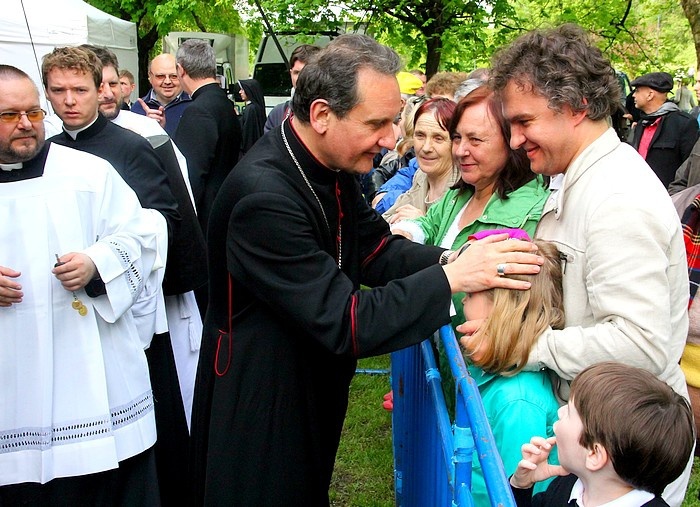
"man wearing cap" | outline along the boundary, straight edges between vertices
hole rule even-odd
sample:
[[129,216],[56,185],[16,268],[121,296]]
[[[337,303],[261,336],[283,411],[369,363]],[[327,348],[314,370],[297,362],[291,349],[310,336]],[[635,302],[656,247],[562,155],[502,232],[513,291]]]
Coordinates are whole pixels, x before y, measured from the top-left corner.
[[636,107],[642,111],[642,115],[635,129],[632,144],[657,175],[665,187],[669,186],[674,177],[676,170],[689,156],[698,137],[698,123],[688,114],[681,111],[677,105],[667,99],[667,94],[673,87],[673,77],[665,72],[652,72],[633,80],[631,84],[634,89],[633,96]]
[[418,90],[424,87],[423,81],[419,78],[411,73],[402,71],[397,74],[397,81],[398,79],[402,99],[405,100],[411,96],[417,95]]

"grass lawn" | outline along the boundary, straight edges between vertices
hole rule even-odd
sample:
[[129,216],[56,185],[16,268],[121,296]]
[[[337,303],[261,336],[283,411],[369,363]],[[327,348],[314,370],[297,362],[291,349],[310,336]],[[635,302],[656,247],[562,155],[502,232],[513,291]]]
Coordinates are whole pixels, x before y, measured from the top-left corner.
[[[331,505],[341,507],[390,507],[394,505],[394,496],[392,434],[391,413],[382,408],[383,395],[390,390],[390,375],[356,374],[351,385],[349,406],[338,453],[330,490]],[[357,368],[374,369],[389,369],[389,355],[361,360]]]
[[[357,374],[352,382],[350,392],[350,402],[338,453],[330,494],[331,505],[337,507],[390,507],[394,506],[391,414],[383,409],[381,405],[383,395],[390,389],[390,380],[388,375]],[[696,457],[690,483],[683,507],[700,507],[698,496],[700,489],[700,459]],[[360,361],[358,368],[373,369],[389,369],[389,355]]]

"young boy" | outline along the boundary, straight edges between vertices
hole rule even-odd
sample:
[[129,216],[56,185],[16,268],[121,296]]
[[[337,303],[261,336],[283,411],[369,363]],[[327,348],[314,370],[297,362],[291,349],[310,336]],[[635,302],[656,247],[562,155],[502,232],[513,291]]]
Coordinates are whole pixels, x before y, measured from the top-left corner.
[[[560,506],[574,499],[580,507],[597,506],[622,498],[615,505],[652,507],[668,505],[660,496],[666,486],[680,475],[688,462],[695,438],[692,412],[687,401],[648,371],[614,362],[602,362],[584,369],[572,382],[569,403],[559,409],[559,420],[554,425],[554,438],[533,437],[522,449],[523,459],[509,480],[518,506]],[[559,475],[545,492],[532,496],[532,488],[535,482],[547,479]],[[547,458],[556,443],[561,466],[548,465]]]

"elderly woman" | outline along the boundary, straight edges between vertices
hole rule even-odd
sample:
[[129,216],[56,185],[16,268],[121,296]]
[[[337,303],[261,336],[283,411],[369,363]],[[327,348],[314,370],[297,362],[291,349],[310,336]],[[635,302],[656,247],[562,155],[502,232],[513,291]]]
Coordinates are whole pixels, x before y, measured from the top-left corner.
[[454,182],[459,178],[452,156],[449,128],[456,105],[453,101],[443,98],[437,98],[426,101],[417,108],[414,118],[413,141],[418,168],[414,176],[411,187],[397,198],[395,202],[382,216],[391,223],[408,218],[416,218],[424,215],[429,207],[440,199]]

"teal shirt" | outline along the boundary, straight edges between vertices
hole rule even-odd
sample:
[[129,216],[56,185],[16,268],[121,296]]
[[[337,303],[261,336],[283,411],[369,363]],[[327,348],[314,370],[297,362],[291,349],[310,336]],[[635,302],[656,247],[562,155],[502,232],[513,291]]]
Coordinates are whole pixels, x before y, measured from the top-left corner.
[[[521,446],[534,436],[553,437],[553,425],[558,419],[557,413],[559,405],[555,397],[549,374],[545,371],[522,371],[511,378],[484,372],[480,368],[470,365],[469,369],[471,375],[477,383],[496,446],[502,459],[507,477],[512,475],[522,457]],[[473,458],[472,492],[475,506],[486,506],[490,505],[481,468],[476,451]],[[536,483],[535,493],[545,490],[552,479]],[[555,446],[549,457],[549,463],[559,464]]]

